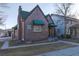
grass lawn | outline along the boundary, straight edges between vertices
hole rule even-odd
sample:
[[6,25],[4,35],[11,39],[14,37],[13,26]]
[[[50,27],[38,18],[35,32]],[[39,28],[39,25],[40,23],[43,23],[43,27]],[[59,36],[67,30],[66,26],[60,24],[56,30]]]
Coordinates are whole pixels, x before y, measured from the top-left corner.
[[54,44],[42,45],[37,46],[25,47],[18,48],[8,49],[0,50],[0,57],[1,55],[10,56],[29,56],[36,55],[46,52],[58,50],[70,47],[72,47],[74,46],[69,44],[63,43],[52,43]]
[[16,42],[13,40],[9,40],[9,46],[14,46],[12,45]]
[[79,43],[79,39],[63,39],[66,41],[75,42],[75,43]]
[[2,47],[3,43],[4,42],[0,42],[0,49]]
[[19,44],[15,44],[16,41],[12,40],[9,40],[9,46],[11,47],[12,46],[16,46],[25,45],[34,44],[43,43],[46,42],[44,43],[48,42],[47,43],[51,41],[38,42],[27,43]]

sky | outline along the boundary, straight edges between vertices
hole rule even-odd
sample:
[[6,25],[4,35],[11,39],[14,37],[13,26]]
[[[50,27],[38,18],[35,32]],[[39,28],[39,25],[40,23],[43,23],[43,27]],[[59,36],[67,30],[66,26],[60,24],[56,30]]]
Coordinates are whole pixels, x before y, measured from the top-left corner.
[[[9,8],[0,8],[0,10],[4,11],[3,15],[5,16],[6,21],[3,23],[7,25],[5,26],[0,26],[0,28],[5,29],[9,29],[15,26],[17,23],[18,9],[19,6],[22,6],[22,9],[29,12],[37,5],[37,3],[10,3],[8,4]],[[38,4],[42,10],[43,11],[45,15],[50,14],[56,13],[55,12],[55,5],[52,3],[41,3],[43,4]],[[76,13],[74,12],[79,13],[78,10],[79,12],[79,4],[75,4],[72,10],[72,13]],[[78,19],[78,14],[77,17]]]

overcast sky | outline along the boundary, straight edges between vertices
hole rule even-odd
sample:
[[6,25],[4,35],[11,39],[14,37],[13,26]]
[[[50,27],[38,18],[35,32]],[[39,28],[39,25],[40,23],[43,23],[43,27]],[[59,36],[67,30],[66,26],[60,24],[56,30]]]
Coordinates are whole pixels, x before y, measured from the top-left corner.
[[[13,2],[12,4],[8,4],[9,8],[0,8],[0,10],[5,11],[5,15],[7,15],[6,18],[7,18],[5,22],[6,26],[7,30],[8,29],[16,25],[17,24],[17,20],[18,10],[19,5],[21,5],[23,10],[27,11],[31,11],[37,4],[36,3],[34,4],[35,3],[29,4],[30,3],[23,4],[25,3],[21,4],[16,3],[14,4]],[[50,14],[55,13],[55,8],[53,3],[51,4],[52,3],[44,4],[46,3],[42,4],[38,4],[44,13],[45,14]],[[75,4],[73,8],[73,13],[76,12],[78,13],[79,9],[79,4]],[[5,29],[5,26],[0,26],[0,28]],[[78,16],[77,15],[77,17],[78,17]]]

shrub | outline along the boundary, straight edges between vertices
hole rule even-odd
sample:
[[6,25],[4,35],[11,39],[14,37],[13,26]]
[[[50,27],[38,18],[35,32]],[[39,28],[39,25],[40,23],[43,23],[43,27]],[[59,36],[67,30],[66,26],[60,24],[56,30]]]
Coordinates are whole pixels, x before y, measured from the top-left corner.
[[67,34],[65,35],[61,35],[61,38],[70,39],[71,37],[71,35]]

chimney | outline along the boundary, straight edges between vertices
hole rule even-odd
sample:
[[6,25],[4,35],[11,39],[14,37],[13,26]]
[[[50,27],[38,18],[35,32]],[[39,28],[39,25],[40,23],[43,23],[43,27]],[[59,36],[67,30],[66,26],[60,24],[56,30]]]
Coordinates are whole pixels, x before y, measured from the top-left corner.
[[20,14],[22,10],[21,6],[19,6],[19,10],[18,8],[19,14]]

